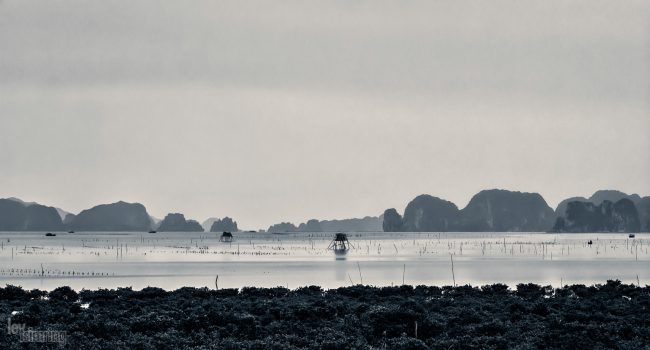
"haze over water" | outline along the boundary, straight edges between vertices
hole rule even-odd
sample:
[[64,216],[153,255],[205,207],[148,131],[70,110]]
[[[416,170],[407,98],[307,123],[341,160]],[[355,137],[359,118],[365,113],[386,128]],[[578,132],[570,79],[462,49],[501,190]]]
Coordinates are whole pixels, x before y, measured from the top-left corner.
[[[647,284],[650,280],[650,234],[638,234],[633,239],[624,234],[461,233],[350,233],[351,249],[344,260],[336,260],[333,252],[327,249],[332,237],[331,233],[287,234],[237,233],[233,243],[222,243],[215,233],[87,233],[59,234],[55,237],[44,237],[42,233],[0,233],[0,285],[11,284],[48,290],[67,285],[77,289],[132,287],[136,289],[155,286],[171,290],[187,286],[215,288],[217,274],[219,288],[238,288],[246,286],[267,287],[282,286],[292,288],[314,285],[330,288],[361,283],[382,286],[409,284],[447,285],[462,284],[480,285],[499,282],[511,285],[530,282],[545,285],[602,283],[608,279],[619,279],[625,282]],[[452,275],[451,255],[455,266]]]

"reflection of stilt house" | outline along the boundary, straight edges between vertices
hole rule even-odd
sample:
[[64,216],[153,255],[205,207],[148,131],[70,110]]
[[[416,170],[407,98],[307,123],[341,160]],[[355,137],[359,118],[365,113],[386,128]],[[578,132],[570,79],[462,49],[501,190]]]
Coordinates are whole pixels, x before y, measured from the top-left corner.
[[221,236],[220,239],[221,242],[232,242],[233,240],[233,236],[231,232],[224,231]]
[[336,233],[335,237],[330,244],[328,248],[329,249],[333,250],[337,255],[343,255],[347,253],[351,246],[350,242],[349,242],[346,234],[344,233]]

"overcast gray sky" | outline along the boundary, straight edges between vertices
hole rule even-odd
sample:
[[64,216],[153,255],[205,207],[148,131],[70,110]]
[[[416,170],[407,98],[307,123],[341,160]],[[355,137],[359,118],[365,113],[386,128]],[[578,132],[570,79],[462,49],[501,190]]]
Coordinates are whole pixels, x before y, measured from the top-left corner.
[[200,221],[210,216],[233,216],[246,228],[262,228],[276,222],[377,215],[390,206],[402,209],[412,197],[427,192],[464,206],[477,190],[493,188],[540,192],[553,207],[563,198],[609,188],[650,195],[650,1],[161,1],[57,1],[0,0],[0,197],[16,196],[76,211],[98,204],[121,200],[142,202],[155,217],[178,211]]

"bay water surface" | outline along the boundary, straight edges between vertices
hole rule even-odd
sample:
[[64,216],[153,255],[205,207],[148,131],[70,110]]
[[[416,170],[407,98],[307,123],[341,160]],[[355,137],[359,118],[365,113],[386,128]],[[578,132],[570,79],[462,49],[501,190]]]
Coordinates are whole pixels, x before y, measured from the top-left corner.
[[539,233],[414,233],[353,232],[347,234],[352,247],[343,259],[337,259],[332,251],[327,249],[334,233],[303,233],[281,234],[259,233],[235,233],[234,241],[229,243],[220,242],[220,233],[149,233],[99,232],[57,233],[55,237],[47,237],[41,232],[2,232],[0,236],[0,285],[19,285],[26,289],[50,290],[60,286],[69,286],[77,290],[86,289],[130,287],[137,289],[152,286],[172,290],[183,287],[238,288],[247,286],[295,288],[312,285],[332,288],[362,283],[376,286],[409,285],[477,285],[504,283],[513,287],[519,283],[534,283],[545,285],[604,283],[607,279],[618,279],[626,283],[650,284],[650,234],[638,234],[633,239],[622,233],[561,234]]

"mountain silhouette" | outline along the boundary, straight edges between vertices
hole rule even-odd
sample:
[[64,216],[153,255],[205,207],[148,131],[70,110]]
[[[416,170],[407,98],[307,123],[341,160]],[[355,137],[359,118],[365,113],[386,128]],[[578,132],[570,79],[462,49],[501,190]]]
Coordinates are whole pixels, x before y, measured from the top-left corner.
[[572,201],[568,203],[565,216],[558,217],[552,231],[559,232],[628,232],[632,233],[641,231],[641,225],[637,209],[633,201],[627,198],[624,198],[614,203],[608,200],[604,200],[601,204],[597,205],[591,202]]
[[218,219],[214,221],[213,222],[210,228],[210,232],[235,232],[239,231],[238,227],[237,222],[233,220],[234,219],[227,217],[222,218],[224,219]]
[[163,219],[159,226],[157,230],[161,232],[204,232],[203,228],[197,221],[193,220],[186,220],[183,214],[177,213],[170,213]]
[[128,203],[121,201],[116,203],[99,205],[81,212],[72,219],[68,225],[70,229],[78,231],[146,231],[151,230],[151,220],[146,209],[142,204],[136,203]]
[[428,195],[421,195],[412,200],[405,209],[403,219],[395,209],[389,209],[384,214],[383,229],[391,231],[434,232],[463,231],[529,231],[533,232],[546,231],[553,225],[555,214],[542,197],[536,193],[528,193],[494,189],[482,191],[474,196],[463,210],[459,210],[454,203]]
[[13,199],[0,199],[0,231],[44,231],[48,230],[55,231],[60,231],[64,229],[63,223],[60,216],[55,208],[45,206],[35,203],[27,203]]
[[549,207],[544,199],[538,194],[494,189],[482,191],[475,195],[461,212],[459,225],[457,228],[463,231],[502,231],[533,232],[546,231],[552,226],[555,219],[554,211]]

